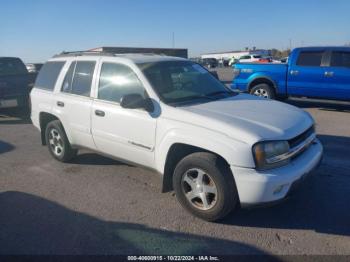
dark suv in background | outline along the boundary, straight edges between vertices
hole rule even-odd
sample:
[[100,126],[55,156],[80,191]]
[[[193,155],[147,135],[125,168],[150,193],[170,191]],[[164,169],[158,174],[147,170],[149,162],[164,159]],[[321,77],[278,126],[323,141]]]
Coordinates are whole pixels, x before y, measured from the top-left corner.
[[4,108],[29,107],[29,94],[31,87],[32,87],[36,77],[36,74],[29,74],[24,64],[21,59],[14,57],[0,57],[0,109]]
[[213,58],[205,58],[201,60],[201,64],[206,67],[209,68],[216,68],[218,66],[218,62],[217,59]]

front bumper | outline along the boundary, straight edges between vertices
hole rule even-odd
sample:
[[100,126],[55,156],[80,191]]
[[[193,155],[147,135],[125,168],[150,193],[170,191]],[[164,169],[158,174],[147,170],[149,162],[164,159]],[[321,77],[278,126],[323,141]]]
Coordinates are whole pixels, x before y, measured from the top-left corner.
[[231,169],[234,176],[240,200],[242,206],[259,205],[268,203],[278,201],[286,197],[297,181],[301,181],[303,177],[310,173],[320,164],[323,154],[323,147],[317,138],[314,143],[304,152],[289,164],[279,168],[263,171],[259,171],[255,169],[231,166]]

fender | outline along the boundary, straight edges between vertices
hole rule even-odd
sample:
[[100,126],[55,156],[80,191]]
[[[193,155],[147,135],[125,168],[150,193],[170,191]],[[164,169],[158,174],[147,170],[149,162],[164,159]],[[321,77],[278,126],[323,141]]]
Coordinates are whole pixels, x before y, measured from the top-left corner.
[[[248,79],[247,90],[249,91],[252,86],[252,84],[254,81],[261,80],[266,80],[272,83],[274,90],[275,88],[276,94],[286,94],[286,80],[285,78],[280,81],[277,80],[273,78],[274,77],[263,73],[253,73]],[[270,74],[274,74],[273,72]],[[276,77],[278,76],[277,74]]]
[[[241,141],[235,140],[223,134],[202,128],[196,128],[196,130],[188,130],[175,128],[167,131],[156,147],[155,162],[157,171],[163,175],[169,149],[175,144],[178,143],[199,147],[217,154],[224,158],[229,165],[232,165],[244,167],[249,167],[253,168],[255,166],[250,146]],[[202,135],[193,135],[195,132]]]
[[70,143],[70,144],[74,145],[74,141],[70,132],[69,133],[69,128],[66,128],[68,124],[65,120],[63,116],[62,118],[61,110],[53,107],[51,111],[50,109],[51,113],[50,111],[49,113],[54,116],[61,122],[67,137]]
[[249,77],[248,84],[248,89],[252,88],[251,87],[251,84],[256,80],[260,79],[262,80],[266,80],[270,81],[273,85],[273,86],[276,90],[277,86],[277,85],[273,79],[269,76],[265,75],[261,73],[256,73]]

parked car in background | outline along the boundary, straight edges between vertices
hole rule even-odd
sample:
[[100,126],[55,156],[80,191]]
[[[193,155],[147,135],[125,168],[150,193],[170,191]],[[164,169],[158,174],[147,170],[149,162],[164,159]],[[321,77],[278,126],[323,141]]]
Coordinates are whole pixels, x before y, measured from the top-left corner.
[[214,68],[218,67],[218,63],[217,59],[213,58],[204,58],[201,60],[201,64],[206,67],[209,68]]
[[288,61],[288,57],[283,57],[285,58],[281,58],[280,61],[282,63],[287,63]]
[[29,73],[38,73],[43,65],[42,63],[28,63],[30,64],[26,64],[26,67]]
[[234,57],[232,57],[231,59],[230,57],[230,61],[229,59],[228,65],[232,67],[233,65],[239,61],[240,60]]
[[234,66],[234,76],[232,88],[259,96],[273,99],[277,97],[284,98],[290,96],[297,96],[315,98],[342,100],[350,100],[350,47],[307,47],[303,48],[297,48],[293,50],[288,59],[288,64],[259,64],[255,63],[247,64],[239,63]]
[[226,59],[228,58],[224,59],[223,58],[223,63],[224,67],[229,67],[229,63],[230,59]]
[[127,162],[153,169],[162,175],[164,192],[174,189],[178,200],[183,207],[192,214],[206,220],[213,221],[222,218],[239,206],[261,204],[283,199],[308,174],[320,163],[323,152],[322,146],[315,133],[314,122],[311,115],[300,109],[286,104],[234,92],[217,80],[203,67],[186,59],[154,55],[130,54],[121,55],[72,53],[58,56],[48,61],[41,70],[31,94],[33,107],[31,116],[33,124],[40,130],[42,143],[47,145],[51,156],[60,162],[67,162],[76,156],[80,148],[88,148]]
[[29,95],[30,89],[35,80],[35,76],[29,74],[23,62],[19,58],[13,57],[0,57],[0,108],[25,107],[29,105]]
[[259,62],[260,59],[262,59],[262,55],[255,54],[251,54],[249,55],[245,55],[240,57],[238,62],[240,63],[244,63]]
[[269,63],[273,62],[273,61],[272,57],[266,56],[267,57],[263,56],[256,62],[261,63]]

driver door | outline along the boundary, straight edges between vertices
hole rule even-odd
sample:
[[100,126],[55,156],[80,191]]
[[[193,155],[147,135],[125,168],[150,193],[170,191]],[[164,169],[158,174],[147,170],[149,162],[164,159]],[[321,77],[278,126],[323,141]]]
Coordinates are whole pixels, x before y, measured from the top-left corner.
[[125,64],[102,59],[99,72],[99,80],[97,84],[96,97],[93,102],[92,111],[92,133],[94,141],[98,150],[109,155],[145,166],[154,167],[154,150],[155,144],[156,118],[149,113],[142,109],[126,109],[120,106],[120,100],[124,95],[131,94],[139,94],[147,98],[147,93],[141,81],[133,69],[129,66]]

